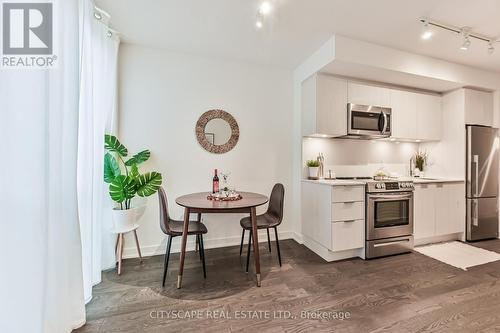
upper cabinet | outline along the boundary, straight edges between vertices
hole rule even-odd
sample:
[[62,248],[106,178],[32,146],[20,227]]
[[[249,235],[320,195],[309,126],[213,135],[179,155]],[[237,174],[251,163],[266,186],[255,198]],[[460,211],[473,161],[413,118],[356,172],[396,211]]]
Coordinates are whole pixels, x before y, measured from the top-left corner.
[[307,136],[319,134],[333,137],[345,135],[347,131],[347,81],[342,79],[327,75],[317,74],[311,77],[302,83],[302,135]]
[[391,107],[391,94],[390,89],[381,87],[362,84],[348,81],[348,102],[350,103],[366,105],[372,105],[384,107]]
[[338,137],[347,135],[347,103],[388,107],[392,108],[391,118],[392,122],[392,137],[403,140],[418,140],[427,141],[440,140],[442,123],[441,96],[399,90],[361,83],[323,74],[315,74],[302,83],[302,136],[317,136]]
[[469,89],[464,89],[465,107],[465,123],[469,125],[473,125],[494,126],[494,116],[493,118],[494,110],[494,101],[493,93],[480,91]]
[[440,140],[441,136],[442,118],[441,97],[432,95],[418,94],[417,97],[417,119],[416,123],[417,127],[417,137],[415,138],[425,141]]
[[392,136],[401,139],[417,139],[417,93],[398,90],[391,90],[392,126]]

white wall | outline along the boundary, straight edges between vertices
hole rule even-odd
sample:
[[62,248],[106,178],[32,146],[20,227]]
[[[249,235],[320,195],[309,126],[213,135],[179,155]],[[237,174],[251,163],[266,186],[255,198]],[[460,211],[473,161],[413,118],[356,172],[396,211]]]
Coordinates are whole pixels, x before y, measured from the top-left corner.
[[[259,192],[268,195],[275,182],[284,183],[286,192],[284,221],[279,230],[283,238],[290,238],[293,224],[291,211],[292,183],[292,126],[293,88],[292,71],[283,69],[175,53],[163,50],[123,44],[120,49],[119,84],[119,104],[120,114],[119,137],[132,153],[148,147],[152,153],[151,160],[144,165],[143,170],[156,170],[162,173],[172,215],[175,219],[181,219],[183,211],[175,202],[175,198],[186,193],[211,190],[211,179],[215,168],[231,172],[230,181],[238,190]],[[229,153],[217,155],[206,152],[199,145],[195,136],[195,124],[201,113],[214,108],[224,109],[234,116],[240,126],[240,138],[236,147]],[[209,230],[205,239],[206,247],[213,247],[239,244],[241,233],[239,222],[241,215],[207,215],[203,218]],[[149,198],[148,207],[138,232],[141,246],[145,255],[163,253],[166,239],[159,226],[157,195]],[[128,237],[125,246],[125,256],[135,256],[134,240]],[[178,251],[180,238],[173,243],[173,250]]]

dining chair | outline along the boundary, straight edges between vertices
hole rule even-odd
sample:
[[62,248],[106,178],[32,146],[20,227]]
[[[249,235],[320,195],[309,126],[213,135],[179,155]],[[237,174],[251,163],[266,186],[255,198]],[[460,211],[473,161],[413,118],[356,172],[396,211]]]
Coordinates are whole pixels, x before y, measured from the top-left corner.
[[[269,229],[273,228],[275,233],[276,245],[278,256],[279,264],[281,267],[281,259],[277,227],[281,224],[283,217],[284,191],[284,186],[279,183],[274,185],[271,193],[268,206],[266,213],[257,216],[257,229],[267,229],[268,243],[269,250],[271,253],[271,245]],[[246,217],[240,220],[240,224],[242,228],[242,234],[240,248],[240,257],[242,253],[245,231],[248,230],[249,232],[248,246],[246,266],[246,272],[248,272],[252,238],[252,226],[250,217]]]
[[[168,210],[168,202],[166,194],[162,186],[158,189],[160,216],[160,225],[161,229],[168,237],[167,246],[164,261],[164,269],[162,286],[165,286],[165,281],[167,272],[170,253],[173,237],[182,236],[183,230],[183,221],[174,220],[170,218]],[[188,235],[196,235],[196,243],[199,248],[200,259],[202,262],[203,272],[204,278],[206,278],[205,255],[204,251],[203,234],[206,234],[208,231],[205,225],[201,221],[201,214],[198,214],[197,221],[190,221],[188,227]]]

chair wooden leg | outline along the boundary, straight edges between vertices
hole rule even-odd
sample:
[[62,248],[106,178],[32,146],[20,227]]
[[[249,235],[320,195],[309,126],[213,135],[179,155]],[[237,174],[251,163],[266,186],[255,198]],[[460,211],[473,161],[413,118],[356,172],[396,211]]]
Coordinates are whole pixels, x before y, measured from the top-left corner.
[[172,241],[173,236],[168,236],[168,239],[166,251],[164,259],[164,269],[162,286],[164,287],[165,285],[166,276],[168,267],[170,253]]
[[200,244],[200,251],[202,259],[202,264],[204,277],[206,280],[206,270],[205,259],[204,244],[203,239],[203,235],[200,234],[199,237],[200,241],[199,246]]
[[249,238],[248,245],[247,256],[246,267],[246,271],[248,274],[249,267],[249,263],[251,247],[252,239],[252,232],[249,232]]
[[117,274],[120,275],[121,273],[122,263],[122,259],[124,243],[124,239],[123,234],[120,233],[119,235],[118,246],[118,256],[117,254],[118,259],[118,263]]
[[268,244],[269,252],[271,252],[271,244],[270,237],[269,228],[265,229],[267,230]]
[[201,247],[200,235],[196,235],[196,251],[200,250],[199,251],[199,256],[200,260],[202,260]]
[[134,232],[134,236],[136,244],[137,249],[139,256],[141,265],[143,262],[143,260],[141,252],[139,243],[137,234],[136,230],[132,231]]
[[278,236],[277,227],[274,227],[276,240],[276,245],[278,254],[279,264],[281,268],[282,265],[280,251]]
[[[196,235],[195,252],[197,252],[199,248],[199,235]],[[197,216],[197,222],[201,222],[201,213],[198,213]],[[200,256],[200,261],[201,259],[201,254]]]
[[243,244],[244,240],[245,229],[242,229],[242,233],[240,247],[240,257],[242,253]]

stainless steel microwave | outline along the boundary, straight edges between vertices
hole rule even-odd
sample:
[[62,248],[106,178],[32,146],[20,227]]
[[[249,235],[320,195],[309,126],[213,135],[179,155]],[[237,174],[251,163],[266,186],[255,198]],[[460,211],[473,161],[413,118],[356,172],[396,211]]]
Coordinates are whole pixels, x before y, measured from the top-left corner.
[[358,138],[382,138],[391,136],[391,108],[348,103],[348,120],[347,137]]

